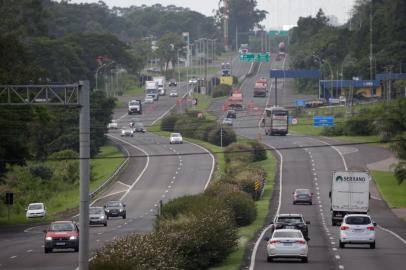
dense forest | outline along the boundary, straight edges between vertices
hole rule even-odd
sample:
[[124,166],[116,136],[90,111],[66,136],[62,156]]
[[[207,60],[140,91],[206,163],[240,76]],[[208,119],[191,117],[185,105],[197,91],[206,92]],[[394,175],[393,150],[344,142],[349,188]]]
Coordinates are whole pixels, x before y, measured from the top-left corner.
[[[406,71],[406,23],[404,19],[406,15],[406,2],[402,0],[358,0],[354,8],[350,19],[344,26],[331,26],[327,17],[321,9],[315,17],[303,17],[298,20],[297,26],[291,32],[290,47],[289,52],[292,58],[293,68],[319,68],[320,64],[324,79],[351,79],[356,76],[362,79],[370,79],[370,73],[375,79],[375,74],[387,71],[398,72]],[[299,91],[317,91],[314,83],[302,81],[299,85]],[[370,61],[371,21],[372,23],[372,46],[373,55],[371,68]],[[401,83],[394,83],[399,91],[405,86]]]

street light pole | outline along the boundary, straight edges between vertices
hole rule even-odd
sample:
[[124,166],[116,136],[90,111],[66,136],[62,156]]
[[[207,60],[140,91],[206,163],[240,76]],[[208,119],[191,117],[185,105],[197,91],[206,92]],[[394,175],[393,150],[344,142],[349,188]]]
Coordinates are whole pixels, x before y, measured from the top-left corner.
[[105,66],[107,65],[105,64],[103,64],[99,67],[98,67],[95,73],[95,87],[97,91],[98,89],[98,74],[99,70]]

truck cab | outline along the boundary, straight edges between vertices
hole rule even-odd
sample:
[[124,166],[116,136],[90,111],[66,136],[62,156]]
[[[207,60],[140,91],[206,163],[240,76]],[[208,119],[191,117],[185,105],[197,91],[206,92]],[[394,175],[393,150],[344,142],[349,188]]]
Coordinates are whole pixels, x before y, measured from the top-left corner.
[[141,100],[130,100],[128,104],[128,113],[129,115],[134,114],[142,114],[142,105]]

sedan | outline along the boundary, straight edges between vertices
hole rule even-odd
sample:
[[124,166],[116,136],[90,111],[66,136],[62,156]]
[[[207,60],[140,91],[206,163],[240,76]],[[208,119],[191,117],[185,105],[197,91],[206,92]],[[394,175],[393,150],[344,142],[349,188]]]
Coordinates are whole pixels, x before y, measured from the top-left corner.
[[296,189],[293,193],[293,204],[304,203],[312,205],[312,199],[313,193],[308,189]]
[[169,138],[170,144],[181,144],[183,143],[183,139],[180,133],[171,133]]
[[129,128],[123,128],[121,131],[121,137],[128,137],[126,136],[132,137],[134,136],[134,132],[133,129]]
[[46,209],[44,203],[38,202],[40,203],[33,203],[29,204],[26,210],[26,218],[43,217],[47,216],[46,215]]
[[198,82],[197,78],[192,78],[189,80],[189,84],[197,84]]
[[268,237],[264,238],[267,242],[267,261],[272,262],[276,258],[296,258],[301,260],[306,263],[308,262],[308,247],[307,242],[304,238],[300,230],[292,229],[282,229],[274,231],[271,238]]
[[169,81],[169,86],[174,87],[172,86],[177,86],[177,84],[176,80],[172,79]]
[[144,100],[144,104],[151,103],[153,103],[154,102],[154,98],[151,96],[146,96]]
[[178,93],[177,90],[171,90],[169,94],[170,97],[178,97]]
[[339,244],[340,248],[344,248],[346,244],[369,244],[370,248],[374,249],[376,244],[375,239],[375,228],[377,224],[373,221],[369,215],[361,214],[350,214],[345,216],[342,223],[340,227],[340,235]]
[[107,226],[107,218],[104,211],[103,207],[90,207],[89,210],[89,219],[90,225],[100,225]]
[[144,126],[143,123],[139,122],[136,122],[133,126],[133,128],[134,132],[138,132],[145,133],[146,131]]
[[233,124],[233,119],[231,118],[224,118],[222,122],[223,126],[224,125],[232,126]]
[[117,120],[112,120],[108,125],[108,129],[116,129],[118,128],[118,124]]
[[74,249],[75,252],[78,252],[79,248],[79,229],[76,223],[72,221],[55,221],[57,222],[52,222],[47,230],[44,230],[45,235],[44,244],[44,252],[48,253],[53,251],[53,249]]

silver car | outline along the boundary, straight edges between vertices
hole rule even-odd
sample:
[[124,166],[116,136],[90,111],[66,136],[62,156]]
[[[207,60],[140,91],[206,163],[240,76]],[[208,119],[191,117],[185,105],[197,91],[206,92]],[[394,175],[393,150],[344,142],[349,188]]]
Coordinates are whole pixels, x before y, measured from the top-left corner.
[[267,237],[263,239],[267,241],[267,261],[272,262],[276,258],[288,258],[301,259],[301,261],[307,263],[308,261],[308,247],[307,242],[304,238],[302,233],[300,230],[292,229],[281,229],[274,231],[271,238]]
[[373,221],[369,215],[363,214],[347,214],[344,218],[342,223],[340,227],[340,233],[339,244],[340,248],[344,248],[346,244],[368,244],[372,250],[374,249],[376,244],[375,241],[375,228],[377,224]]
[[89,219],[90,225],[100,225],[107,226],[107,218],[105,214],[104,209],[103,207],[90,207],[89,210]]

